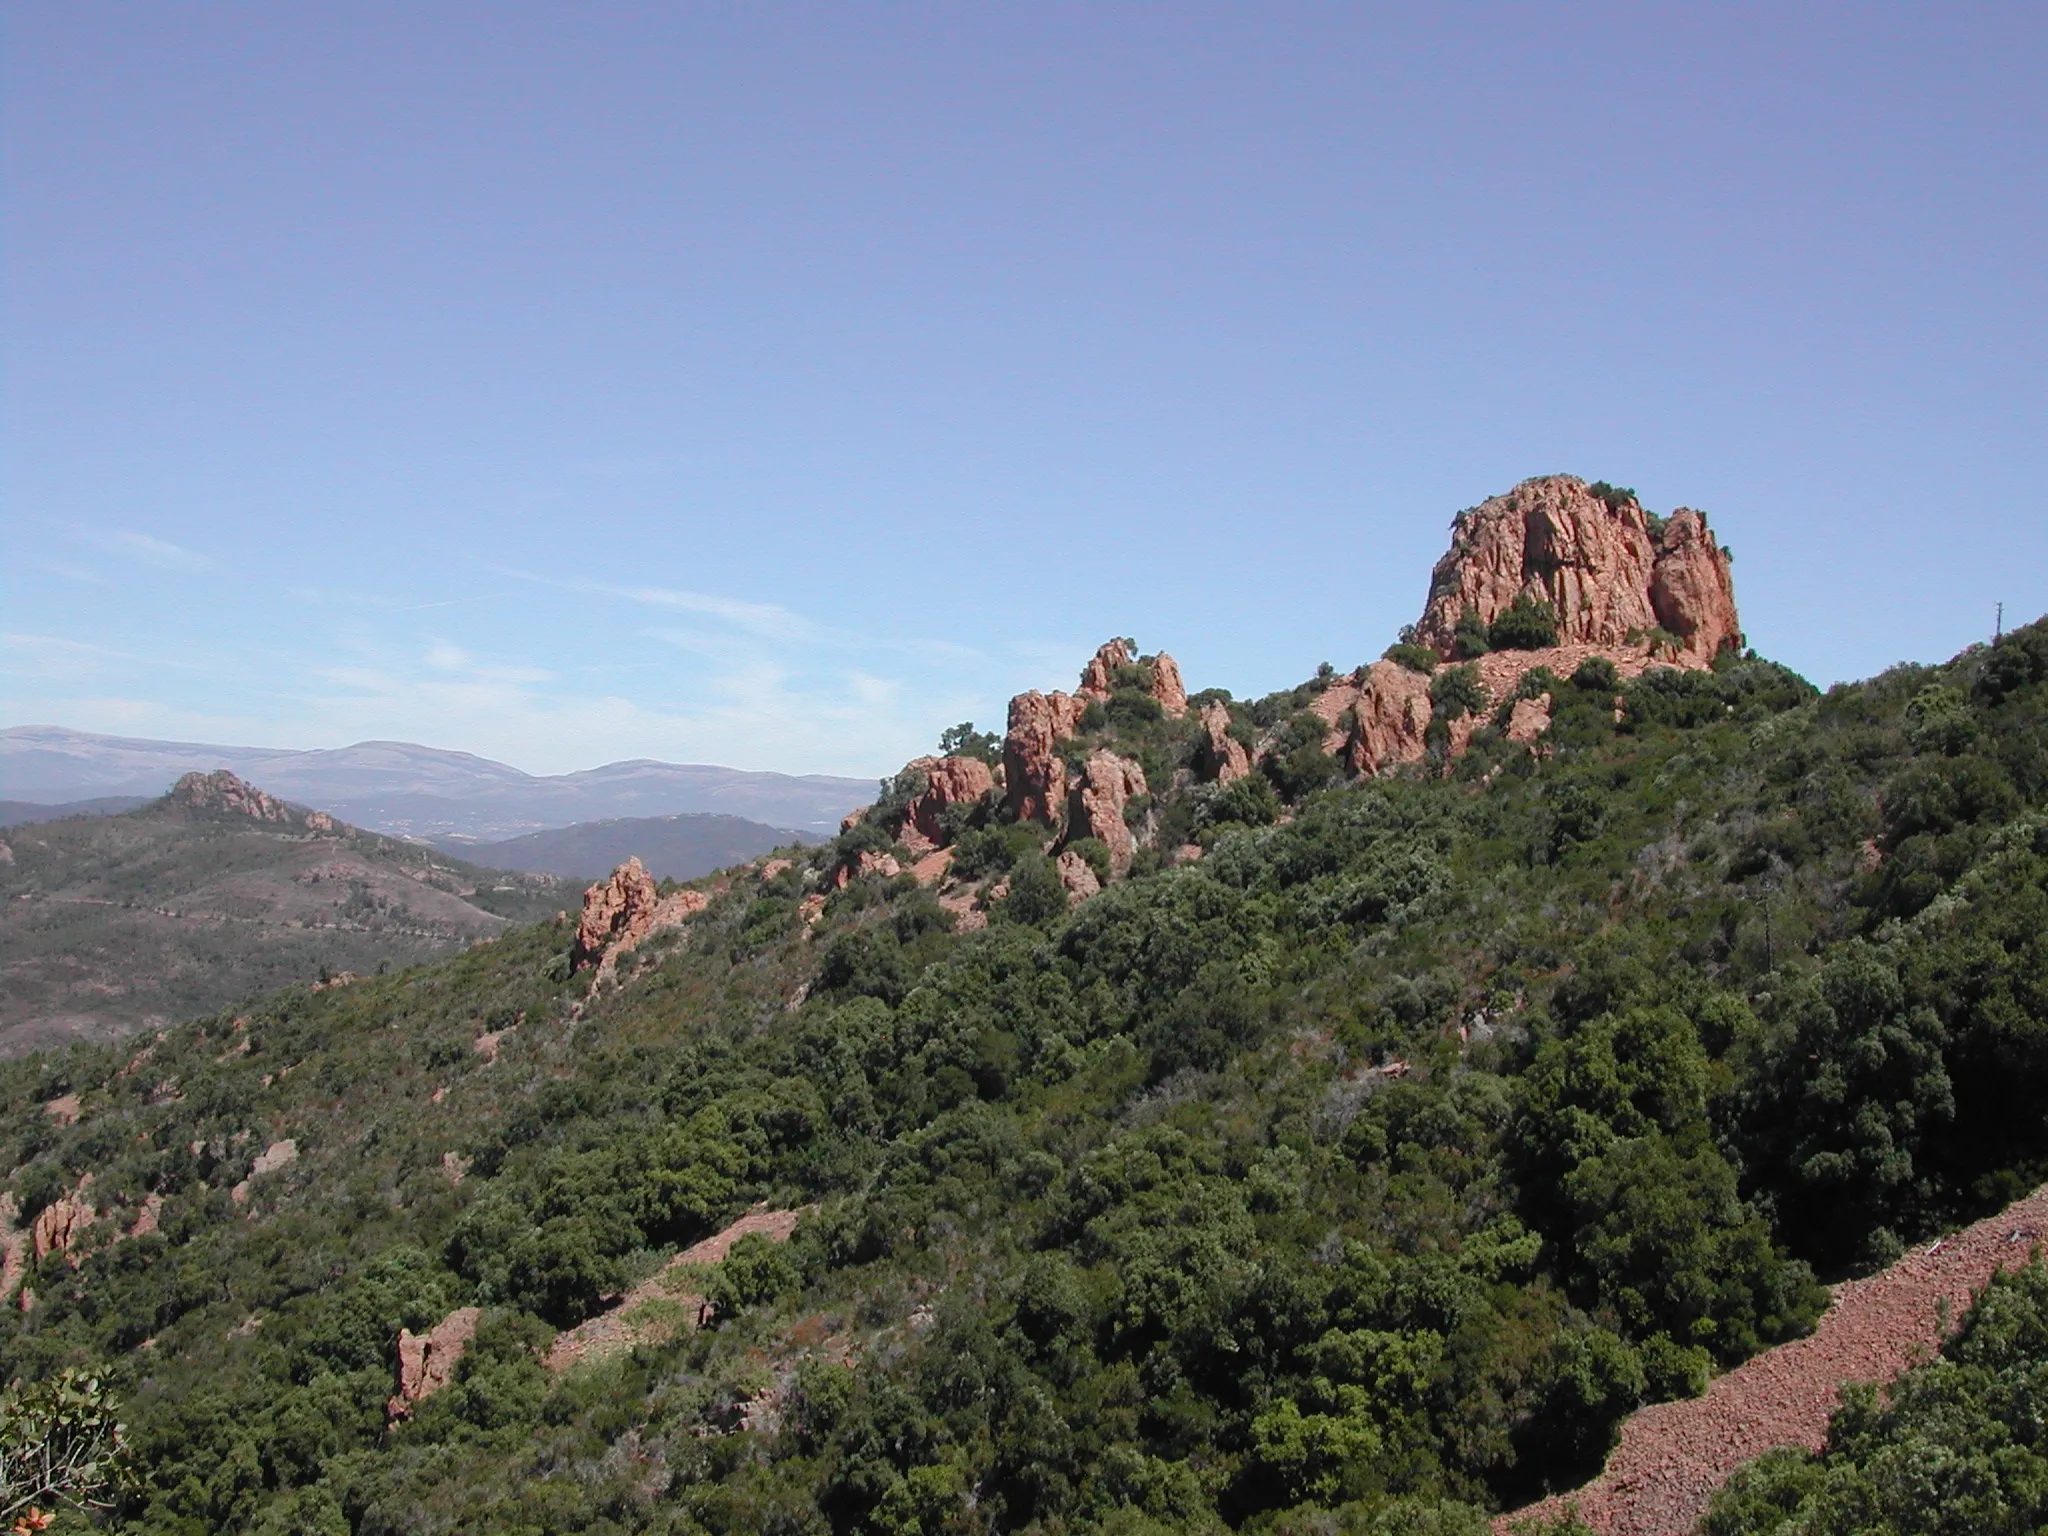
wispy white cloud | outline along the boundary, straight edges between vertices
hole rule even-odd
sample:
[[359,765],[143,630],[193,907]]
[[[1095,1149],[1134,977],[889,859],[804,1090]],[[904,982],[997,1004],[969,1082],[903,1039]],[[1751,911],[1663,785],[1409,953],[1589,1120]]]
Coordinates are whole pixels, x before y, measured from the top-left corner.
[[65,562],[48,559],[41,559],[36,562],[41,569],[69,580],[99,585],[106,583],[104,577],[88,569]]
[[81,527],[77,531],[81,538],[104,552],[163,570],[194,573],[208,569],[214,564],[211,558],[168,541],[138,531]]

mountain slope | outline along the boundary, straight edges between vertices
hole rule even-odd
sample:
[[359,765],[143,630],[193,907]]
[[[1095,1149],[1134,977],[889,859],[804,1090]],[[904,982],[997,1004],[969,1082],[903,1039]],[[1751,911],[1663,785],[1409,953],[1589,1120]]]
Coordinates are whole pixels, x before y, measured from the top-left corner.
[[109,737],[48,726],[23,726],[0,731],[0,796],[56,801],[121,794],[156,796],[182,773],[226,768],[302,803],[319,805],[365,828],[411,837],[460,836],[488,840],[603,818],[688,813],[727,814],[771,824],[829,833],[847,811],[873,794],[871,781],[819,775],[800,776],[637,760],[556,776],[538,776],[471,754],[395,742],[365,742],[336,750],[292,751]]
[[60,820],[75,816],[112,815],[135,809],[147,802],[148,797],[134,796],[113,796],[51,804],[25,801],[0,800],[0,828],[44,821]]
[[80,817],[8,828],[0,849],[0,1054],[16,1054],[78,1037],[106,1038],[208,1012],[252,994],[334,973],[401,965],[483,938],[575,899],[575,886],[552,878],[491,872],[287,806],[224,775],[192,775],[161,799],[123,814]]
[[[1168,658],[1105,645],[1073,692],[1019,696],[997,785],[986,741],[910,765],[833,844],[663,893],[627,872],[568,918],[340,990],[292,989],[151,1041],[0,1066],[15,1268],[31,1299],[0,1315],[0,1376],[98,1368],[123,1396],[140,1475],[113,1522],[129,1532],[1323,1531],[1481,1533],[1489,1516],[1591,1476],[1624,1418],[1810,1329],[1836,1280],[2032,1188],[2048,1157],[2048,627],[1827,693],[1728,645],[1688,647],[1687,616],[1726,613],[1704,572],[1635,636],[1627,593],[1592,594],[1621,637],[1560,635],[1537,594],[1558,568],[1498,566],[1448,640],[1248,702],[1185,689]],[[1658,538],[1634,498],[1574,482],[1541,487],[1541,502],[1628,552],[1643,583],[1699,541]],[[713,1270],[667,1266],[754,1213]],[[607,1316],[619,1349],[557,1347]]]
[[667,817],[620,818],[573,825],[496,842],[464,843],[444,839],[438,845],[447,851],[494,868],[542,872],[586,881],[600,879],[625,860],[636,857],[657,879],[690,880],[806,839],[799,833],[732,816],[694,813]]

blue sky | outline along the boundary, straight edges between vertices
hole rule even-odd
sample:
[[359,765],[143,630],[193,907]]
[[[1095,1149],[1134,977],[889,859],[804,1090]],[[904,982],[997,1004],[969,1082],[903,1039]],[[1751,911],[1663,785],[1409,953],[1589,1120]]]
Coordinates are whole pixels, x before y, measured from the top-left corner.
[[1562,469],[1636,486],[1651,507],[1702,506],[1730,546],[1751,641],[1822,683],[1952,651],[2047,606],[2048,12],[2037,5],[1156,5],[108,4],[20,0],[0,34],[1,721],[299,747],[402,737],[554,772],[634,756],[861,775],[890,770],[961,717],[995,724],[1014,690],[1069,685],[1089,649],[1112,633],[1176,653],[1191,684],[1258,693],[1375,656],[1419,608],[1452,513],[1529,475]]

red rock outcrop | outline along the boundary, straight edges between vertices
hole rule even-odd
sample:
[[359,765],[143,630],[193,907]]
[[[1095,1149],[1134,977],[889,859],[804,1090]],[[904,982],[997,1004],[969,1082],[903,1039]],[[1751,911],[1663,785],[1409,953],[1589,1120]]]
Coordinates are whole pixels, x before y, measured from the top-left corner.
[[1702,663],[1739,637],[1729,566],[1698,513],[1681,509],[1654,535],[1644,510],[1632,497],[1596,495],[1587,483],[1569,475],[1530,479],[1457,517],[1451,548],[1433,569],[1429,600],[1417,629],[1418,642],[1451,656],[1456,625],[1468,609],[1489,624],[1525,593],[1554,607],[1560,642],[1623,650],[1639,643],[1630,639],[1659,626],[1678,636],[1687,655]]
[[709,905],[709,897],[703,892],[685,889],[660,898],[656,883],[635,856],[616,868],[608,880],[593,885],[586,890],[571,960],[577,970],[596,964],[608,973],[620,959],[653,933],[677,926]]
[[1129,868],[1137,844],[1125,820],[1125,810],[1131,798],[1149,793],[1145,776],[1139,763],[1105,750],[1095,751],[1087,761],[1071,799],[1070,838],[1094,837],[1108,847],[1113,878],[1121,878]]
[[257,821],[304,825],[315,830],[333,830],[334,820],[322,812],[303,812],[248,784],[230,771],[223,769],[209,773],[191,772],[182,776],[168,793],[173,802],[190,810],[245,815]]
[[1689,655],[1709,660],[1725,647],[1739,647],[1743,642],[1733,595],[1729,557],[1716,543],[1701,514],[1688,508],[1674,510],[1663,531],[1651,587],[1651,602],[1661,628],[1681,638]]
[[1087,701],[1061,693],[1041,694],[1033,690],[1011,699],[1003,751],[1006,799],[1019,820],[1034,820],[1054,825],[1064,812],[1067,788],[1066,769],[1056,750],[1058,743],[1073,736]]
[[14,1195],[0,1192],[0,1301],[12,1294],[27,1271],[32,1244],[32,1234],[15,1226],[17,1211]]
[[853,864],[839,866],[834,875],[835,888],[844,889],[852,880],[873,875],[892,878],[902,872],[902,865],[892,853],[869,850],[858,854]]
[[971,756],[923,757],[908,764],[906,771],[920,771],[926,776],[926,787],[908,804],[900,837],[913,851],[924,852],[947,841],[943,814],[949,806],[976,803],[995,789],[995,776],[989,764]]
[[85,1194],[93,1179],[89,1173],[82,1177],[76,1189],[45,1207],[37,1214],[30,1227],[34,1257],[38,1264],[51,1254],[68,1252],[99,1214]]
[[[1365,669],[1363,676],[1334,682],[1310,704],[1310,709],[1329,724],[1332,732],[1325,740],[1326,749],[1341,756],[1354,773],[1370,776],[1392,766],[1421,759],[1425,749],[1425,734],[1432,715],[1428,677],[1383,660]],[[1348,729],[1343,723],[1347,713],[1352,717]]]
[[1221,703],[1212,703],[1204,707],[1200,718],[1207,735],[1206,743],[1201,750],[1201,766],[1210,778],[1218,783],[1227,783],[1251,772],[1250,754],[1244,745],[1229,734],[1231,719],[1229,709]]
[[1116,669],[1130,664],[1134,659],[1128,647],[1122,639],[1113,639],[1099,648],[1084,669],[1075,693],[1080,699],[1106,703],[1111,694]]
[[1526,744],[1532,742],[1548,730],[1551,722],[1552,695],[1546,692],[1537,697],[1517,700],[1513,705],[1505,734],[1510,741]]
[[1099,893],[1102,887],[1100,881],[1092,868],[1081,854],[1070,850],[1061,852],[1056,861],[1057,873],[1073,904],[1077,904]]
[[397,1390],[387,1403],[387,1417],[392,1420],[407,1417],[417,1403],[452,1383],[456,1367],[475,1335],[481,1311],[477,1306],[458,1308],[422,1336],[402,1328],[397,1339]]
[[1178,719],[1185,715],[1188,705],[1187,695],[1178,664],[1169,654],[1162,652],[1153,658],[1152,667],[1151,695],[1160,705],[1167,717]]

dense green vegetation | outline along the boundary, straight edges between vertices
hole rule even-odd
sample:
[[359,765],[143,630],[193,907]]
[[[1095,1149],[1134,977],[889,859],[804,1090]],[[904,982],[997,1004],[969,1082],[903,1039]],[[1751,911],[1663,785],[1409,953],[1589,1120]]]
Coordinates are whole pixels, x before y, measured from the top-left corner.
[[[1137,668],[1070,747],[1139,756],[1153,791],[1130,817],[1152,844],[1129,879],[1071,910],[1033,832],[971,807],[957,828],[962,872],[1009,889],[978,933],[907,876],[827,880],[847,858],[888,845],[879,816],[765,881],[741,874],[684,933],[644,945],[605,992],[567,970],[568,925],[546,922],[437,963],[180,1027],[142,1051],[84,1051],[0,1068],[11,1191],[29,1212],[91,1174],[102,1211],[164,1195],[162,1230],[30,1274],[35,1303],[0,1329],[0,1374],[34,1380],[93,1365],[124,1393],[140,1477],[115,1518],[129,1532],[563,1532],[1320,1531],[1478,1533],[1486,1512],[1584,1479],[1623,1415],[1808,1327],[1825,1299],[1818,1285],[2048,1178],[2048,630],[2034,626],[1937,668],[1908,666],[1822,695],[1770,663],[1727,659],[1713,674],[1652,673],[1618,692],[1612,671],[1559,681],[1542,753],[1505,742],[1492,716],[1461,760],[1362,783],[1341,780],[1308,707],[1330,677],[1232,710],[1265,767],[1223,788],[1197,781],[1203,732],[1145,709]],[[717,1279],[715,1326],[555,1376],[539,1360],[551,1335],[756,1202],[815,1207],[786,1249],[747,1242]],[[387,1428],[394,1336],[472,1302],[487,1311],[455,1384]],[[252,1178],[255,1154],[287,1136],[299,1160]],[[35,1109],[75,1092],[75,1126]]]
[[1906,1373],[1887,1395],[1867,1386],[1851,1388],[1830,1424],[1828,1450],[1817,1457],[1790,1450],[1771,1453],[1738,1474],[1720,1493],[1703,1526],[1703,1536],[1856,1536],[1865,1532],[1913,1532],[1936,1536],[2029,1536],[2048,1523],[2048,1442],[2040,1406],[2048,1381],[2048,1270],[2039,1261],[1991,1282],[1937,1360]]

